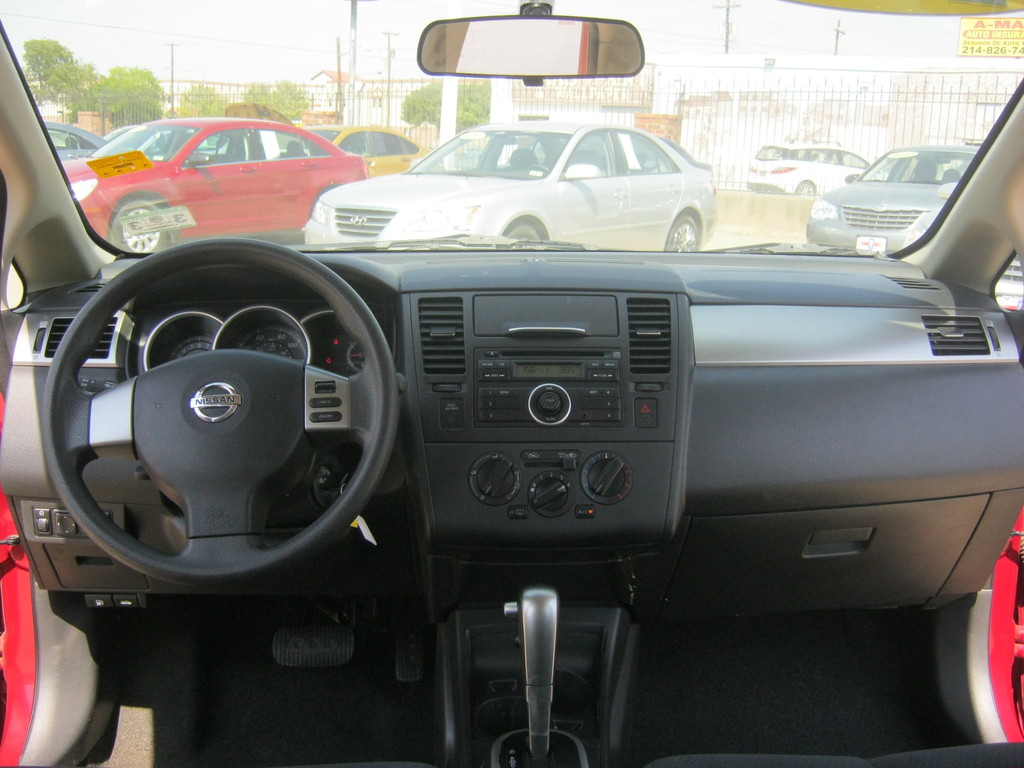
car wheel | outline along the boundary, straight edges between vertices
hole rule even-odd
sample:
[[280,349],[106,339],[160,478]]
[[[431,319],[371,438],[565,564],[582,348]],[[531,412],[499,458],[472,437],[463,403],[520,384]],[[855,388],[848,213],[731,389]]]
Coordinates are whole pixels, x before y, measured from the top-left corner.
[[172,243],[172,232],[166,231],[138,234],[133,233],[126,220],[130,217],[168,207],[167,201],[151,201],[134,201],[125,203],[117,209],[112,219],[110,229],[110,239],[113,244],[130,253],[149,253],[165,248]]
[[701,243],[700,227],[695,218],[690,214],[683,214],[676,219],[671,228],[665,246],[665,250],[671,252],[691,252],[699,250]]
[[815,196],[817,192],[816,186],[812,181],[805,180],[798,184],[795,190],[795,194],[801,196]]
[[527,222],[518,222],[507,228],[503,235],[512,239],[537,240],[543,240],[547,238],[539,232],[536,226]]

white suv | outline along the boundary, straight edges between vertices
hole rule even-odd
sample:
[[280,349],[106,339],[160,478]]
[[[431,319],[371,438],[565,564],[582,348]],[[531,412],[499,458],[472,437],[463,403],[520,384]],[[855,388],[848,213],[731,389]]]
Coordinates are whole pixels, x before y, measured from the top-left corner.
[[856,154],[839,148],[823,145],[804,144],[800,145],[782,144],[762,145],[750,167],[752,177],[748,184],[749,189],[760,192],[784,193],[805,196],[815,196],[842,186],[850,175],[857,174],[868,166],[868,162]]

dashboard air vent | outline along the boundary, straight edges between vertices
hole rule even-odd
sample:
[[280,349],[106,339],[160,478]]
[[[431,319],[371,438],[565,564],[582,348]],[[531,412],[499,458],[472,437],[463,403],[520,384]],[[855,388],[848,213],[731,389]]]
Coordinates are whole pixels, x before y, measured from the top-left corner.
[[933,355],[938,356],[986,355],[991,353],[987,336],[981,318],[966,316],[923,316],[922,320],[927,332]]
[[[74,318],[56,318],[51,321],[44,351],[45,358],[53,358],[60,344],[72,322]],[[89,357],[93,359],[106,359],[110,353],[116,331],[116,318],[111,318],[103,332],[95,350]]]
[[671,336],[672,322],[671,304],[666,298],[638,298],[627,299],[627,309],[629,333],[629,369],[632,374],[665,374],[671,372],[672,342]]
[[888,278],[904,289],[937,291],[942,290],[940,286],[928,280],[915,278],[905,278],[892,277]]
[[104,287],[105,283],[100,282],[98,283],[93,283],[77,288],[74,292],[79,294],[84,293],[97,293]]
[[418,306],[420,339],[423,358],[423,366],[425,374],[462,375],[466,370],[466,359],[463,305],[462,298],[456,297],[440,297],[420,298]]

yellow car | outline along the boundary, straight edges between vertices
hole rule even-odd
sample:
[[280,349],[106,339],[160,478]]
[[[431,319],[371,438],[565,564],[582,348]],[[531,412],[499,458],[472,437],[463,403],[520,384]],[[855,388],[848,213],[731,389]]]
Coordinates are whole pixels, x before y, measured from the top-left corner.
[[427,154],[429,150],[417,144],[398,132],[382,127],[323,125],[308,128],[313,132],[323,136],[345,151],[363,157],[368,165],[370,176],[378,176],[404,172],[412,166],[413,161]]

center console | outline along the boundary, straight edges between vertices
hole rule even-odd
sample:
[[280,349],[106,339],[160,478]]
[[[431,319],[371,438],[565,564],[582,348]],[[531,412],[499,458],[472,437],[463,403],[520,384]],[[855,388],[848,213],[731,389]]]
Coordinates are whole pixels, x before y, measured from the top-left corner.
[[689,333],[682,327],[679,295],[612,293],[493,294],[467,293],[414,296],[416,386],[429,488],[424,488],[431,548],[493,547],[533,550],[641,547],[663,543],[675,528],[678,510],[670,497],[683,468],[675,438],[683,412],[681,367]]

